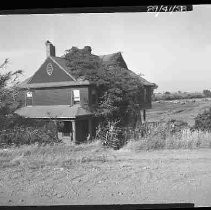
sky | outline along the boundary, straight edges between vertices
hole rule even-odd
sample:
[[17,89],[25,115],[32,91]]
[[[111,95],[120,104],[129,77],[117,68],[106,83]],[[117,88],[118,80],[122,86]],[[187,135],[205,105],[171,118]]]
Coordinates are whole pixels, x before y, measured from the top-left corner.
[[30,76],[39,68],[46,58],[45,40],[52,41],[56,48],[56,56],[62,56],[66,50],[74,46],[81,48],[85,46],[91,46],[93,54],[99,55],[108,54],[121,51],[127,64],[128,68],[134,72],[143,74],[145,79],[158,85],[156,92],[172,91],[170,92],[182,91],[199,92],[205,89],[211,89],[211,5],[193,5],[193,11],[188,12],[160,13],[159,14],[142,12],[126,13],[89,13],[67,14],[47,14],[25,15],[0,15],[0,64],[8,57],[10,62],[4,71],[23,69],[24,75],[19,80],[23,80]]

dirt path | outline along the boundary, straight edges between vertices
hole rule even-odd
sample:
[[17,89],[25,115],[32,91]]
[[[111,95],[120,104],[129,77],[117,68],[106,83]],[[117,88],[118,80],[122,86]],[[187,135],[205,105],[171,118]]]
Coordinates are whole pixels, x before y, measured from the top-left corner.
[[184,150],[162,151],[132,153],[123,150],[113,152],[108,159],[103,159],[98,161],[78,164],[70,164],[65,167],[60,167],[56,168],[50,167],[45,167],[39,170],[35,169],[25,169],[21,166],[7,168],[0,170],[0,205],[35,205],[80,204],[126,204],[149,203],[162,203],[191,202],[198,206],[211,206],[211,149],[201,149],[199,150]]

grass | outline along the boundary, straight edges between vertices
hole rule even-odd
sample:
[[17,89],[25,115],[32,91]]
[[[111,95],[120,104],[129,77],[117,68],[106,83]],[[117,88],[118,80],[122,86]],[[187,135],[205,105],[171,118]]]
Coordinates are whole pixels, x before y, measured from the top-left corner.
[[176,104],[175,101],[167,101],[153,102],[152,105],[152,109],[147,110],[147,114],[146,112],[148,122],[149,121],[167,121],[173,118],[177,120],[181,120],[187,122],[191,127],[194,123],[194,119],[198,114],[203,112],[207,108],[211,107],[211,100],[199,99],[195,99],[187,100],[189,99],[185,100],[177,100]]
[[101,142],[97,141],[89,144],[73,145],[68,145],[62,144],[41,146],[35,145],[22,146],[19,148],[12,148],[0,150],[0,169],[11,167],[19,166],[23,166],[24,168],[33,169],[39,169],[47,166],[62,167],[69,168],[76,164],[80,164],[92,162],[96,161],[99,162],[104,162],[109,161],[109,158],[113,158],[109,154],[110,150],[102,146]]
[[128,142],[128,143],[123,149],[129,150],[137,152],[137,151],[146,150],[168,149],[186,149],[207,148],[211,148],[211,133],[199,131],[195,131],[191,132],[190,129],[183,129],[182,131],[177,133],[174,135],[169,135],[165,138],[164,138],[157,136],[151,136],[135,141],[132,140]]
[[[115,151],[111,149],[107,148],[102,145],[101,141],[96,141],[88,144],[74,145],[57,144],[53,145],[39,146],[35,144],[33,145],[28,145],[0,150],[0,170],[7,168],[20,167],[31,170],[37,170],[41,169],[45,167],[55,167],[71,169],[85,163],[86,164],[97,162],[103,163],[114,160]],[[170,135],[168,130],[165,132],[166,136],[164,139],[162,135],[150,135],[147,137],[129,141],[121,150],[128,150],[132,152],[137,152],[149,150],[170,149],[192,149],[204,147],[208,147],[211,148],[211,133],[199,131],[195,131],[191,132],[189,128],[181,130],[173,135]]]

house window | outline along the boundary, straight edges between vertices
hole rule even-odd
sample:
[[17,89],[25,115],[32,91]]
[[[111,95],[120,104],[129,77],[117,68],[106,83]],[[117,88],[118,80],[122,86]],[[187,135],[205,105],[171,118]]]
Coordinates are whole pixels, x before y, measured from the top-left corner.
[[27,98],[32,98],[32,92],[27,92]]
[[32,106],[32,92],[30,91],[29,90],[26,94],[26,106]]
[[73,104],[79,103],[80,101],[80,90],[73,90]]

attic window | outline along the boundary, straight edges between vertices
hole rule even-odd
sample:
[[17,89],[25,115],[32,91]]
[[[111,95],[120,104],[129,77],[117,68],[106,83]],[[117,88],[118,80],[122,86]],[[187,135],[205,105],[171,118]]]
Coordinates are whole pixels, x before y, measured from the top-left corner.
[[73,100],[74,104],[81,102],[80,101],[80,90],[73,90]]
[[53,67],[51,63],[48,63],[46,69],[48,75],[51,76],[53,72]]

